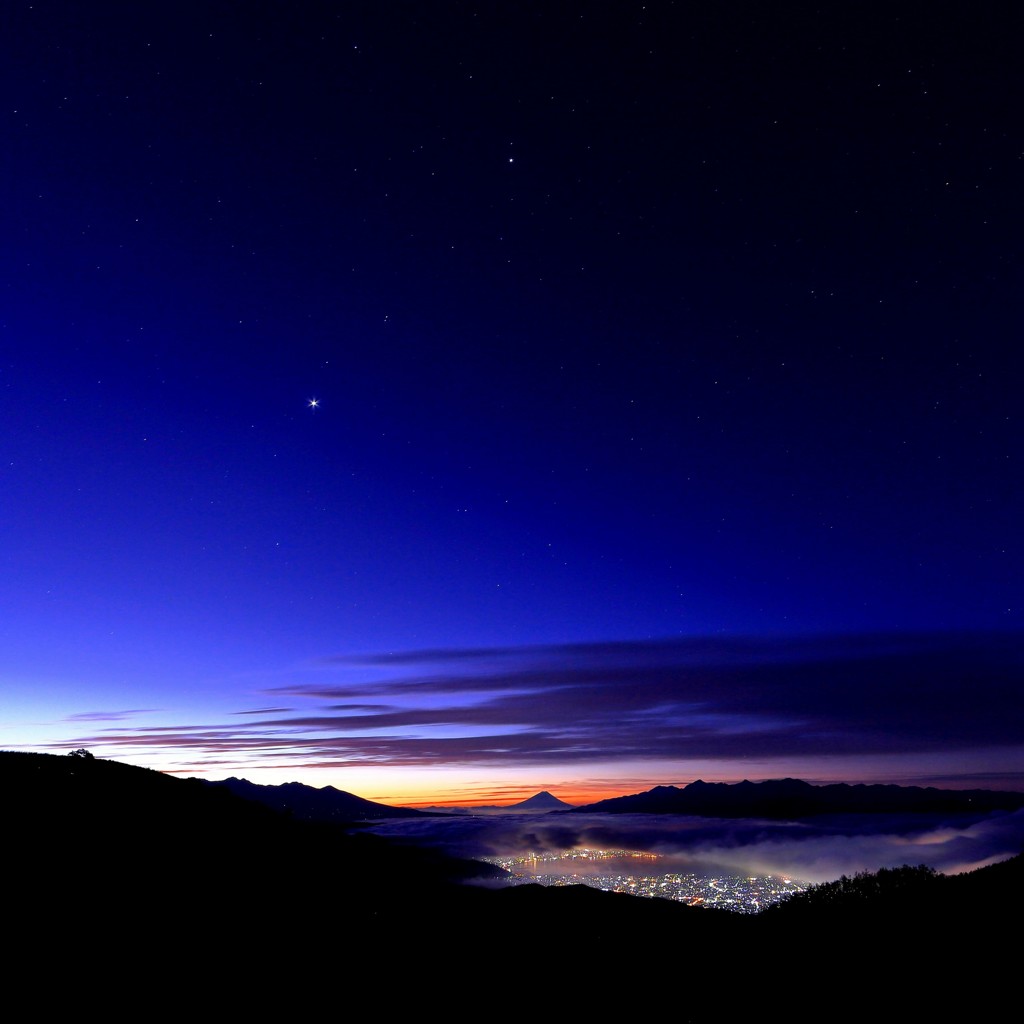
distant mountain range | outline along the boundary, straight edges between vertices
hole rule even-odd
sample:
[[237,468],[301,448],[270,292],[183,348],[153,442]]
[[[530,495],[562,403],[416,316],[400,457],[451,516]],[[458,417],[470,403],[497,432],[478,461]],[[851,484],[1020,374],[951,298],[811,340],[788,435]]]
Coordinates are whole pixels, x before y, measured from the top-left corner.
[[204,781],[205,785],[223,787],[238,796],[290,814],[300,820],[343,823],[378,820],[388,818],[405,818],[429,816],[429,812],[377,803],[329,786],[317,788],[296,782],[274,785],[255,784],[244,779],[232,777],[222,781]]
[[317,788],[296,782],[274,785],[256,784],[244,779],[233,777],[220,781],[203,780],[204,785],[223,787],[243,799],[251,800],[306,821],[345,823],[365,822],[391,818],[433,817],[443,814],[464,813],[541,812],[572,809],[573,805],[560,800],[547,791],[542,791],[523,801],[512,805],[416,809],[393,806],[371,801],[330,786]]
[[624,814],[669,814],[711,817],[795,820],[826,814],[933,813],[983,813],[995,810],[1014,810],[1024,807],[1024,793],[977,790],[960,791],[890,785],[836,784],[817,786],[792,778],[759,782],[709,783],[698,780],[684,787],[659,786],[641,793],[608,799],[584,806],[572,806],[544,790],[516,804],[418,809],[392,806],[374,802],[330,786],[315,788],[297,782],[265,786],[234,777],[221,781],[202,784],[223,787],[238,796],[309,821],[348,823],[460,813],[488,814],[565,812]]
[[709,783],[698,780],[684,787],[660,786],[638,794],[613,798],[572,809],[574,813],[645,814],[669,814],[713,817],[797,820],[817,815],[851,813],[863,814],[894,813],[982,813],[995,810],[1014,810],[1024,807],[1024,793],[977,790],[958,791],[890,785],[836,784],[815,786],[800,780],[786,778],[755,783],[746,780],[737,784]]

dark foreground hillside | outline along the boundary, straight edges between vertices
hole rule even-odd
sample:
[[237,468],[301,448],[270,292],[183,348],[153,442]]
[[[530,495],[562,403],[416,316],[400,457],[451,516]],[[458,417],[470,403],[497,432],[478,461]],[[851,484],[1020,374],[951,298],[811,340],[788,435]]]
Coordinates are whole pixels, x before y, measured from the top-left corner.
[[466,882],[486,877],[492,869],[350,833],[340,826],[297,821],[220,789],[123,764],[82,757],[2,753],[0,787],[4,802],[5,938],[9,998],[53,1011],[96,1007],[134,1017],[231,1012],[378,1014],[394,1009],[472,1019],[493,1013],[616,1015],[669,1011],[675,1020],[732,1020],[754,1012],[783,1012],[790,1020],[855,1019],[871,1015],[963,1012],[984,1017],[1011,991],[1024,878],[1021,858],[955,879],[914,870],[848,880],[754,919],[577,887],[488,889]]

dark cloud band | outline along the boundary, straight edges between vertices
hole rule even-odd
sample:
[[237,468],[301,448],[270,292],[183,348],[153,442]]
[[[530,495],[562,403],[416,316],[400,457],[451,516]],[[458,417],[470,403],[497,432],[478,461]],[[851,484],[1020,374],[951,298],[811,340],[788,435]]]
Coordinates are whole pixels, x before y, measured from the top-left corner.
[[68,741],[74,744],[175,748],[197,754],[271,754],[335,764],[458,765],[548,764],[593,761],[815,757],[956,751],[1024,744],[1024,644],[1011,635],[818,636],[799,640],[687,640],[418,652],[371,656],[358,661],[395,670],[385,679],[352,682],[354,658],[336,662],[345,680],[335,685],[277,687],[277,692],[305,700],[304,710],[269,707],[248,713],[245,723],[152,728],[122,727]]

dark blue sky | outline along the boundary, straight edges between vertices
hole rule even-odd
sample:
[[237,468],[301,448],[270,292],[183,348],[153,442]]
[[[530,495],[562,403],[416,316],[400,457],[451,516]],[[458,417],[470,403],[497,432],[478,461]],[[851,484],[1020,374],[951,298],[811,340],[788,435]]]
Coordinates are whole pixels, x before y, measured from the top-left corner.
[[[997,8],[942,13],[906,3],[817,13],[797,5],[577,4],[368,4],[77,5],[12,3],[4,17],[0,390],[3,441],[0,678],[11,699],[4,745],[70,744],[183,770],[313,773],[370,797],[407,784],[357,773],[406,763],[391,748],[348,750],[357,717],[392,709],[373,735],[421,742],[481,735],[443,700],[414,722],[381,677],[381,654],[430,651],[421,677],[468,647],[535,671],[538,645],[563,666],[565,645],[742,637],[784,642],[796,660],[807,637],[909,637],[932,667],[948,648],[993,651],[996,675],[935,683],[965,723],[993,677],[1009,724],[986,762],[976,727],[929,736],[934,761],[902,772],[1008,771],[1023,739],[1014,639],[1021,632],[1020,203],[1019,59]],[[566,779],[644,777],[644,731],[620,765],[595,739],[590,768],[545,716],[522,712],[487,748],[507,754],[501,781],[489,759],[440,751],[417,787],[516,785],[567,758]],[[648,775],[685,780],[697,759],[723,776],[783,774],[786,750],[737,744],[735,722],[721,745],[650,741]],[[281,704],[274,693],[351,688],[355,681],[375,698],[317,728],[339,742],[333,767],[307,733],[308,705],[285,702],[296,724],[247,714]],[[823,674],[836,730],[855,677]],[[157,745],[153,730],[214,729],[220,740]],[[939,763],[970,736],[971,765]],[[820,777],[850,777],[852,767],[822,764]],[[682,700],[670,685],[647,711]]]

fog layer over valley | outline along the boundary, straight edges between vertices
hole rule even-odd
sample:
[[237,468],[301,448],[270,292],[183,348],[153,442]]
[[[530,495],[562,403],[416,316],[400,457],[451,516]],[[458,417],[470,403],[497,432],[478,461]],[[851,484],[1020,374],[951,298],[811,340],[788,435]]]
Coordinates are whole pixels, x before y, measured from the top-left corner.
[[551,854],[578,848],[639,850],[659,854],[661,859],[647,870],[653,873],[684,872],[786,875],[815,883],[878,868],[923,864],[950,875],[1009,858],[1024,849],[1024,810],[979,816],[926,814],[821,816],[810,821],[794,822],[659,815],[562,814],[446,817],[385,821],[371,825],[373,833],[437,847],[463,857]]

